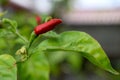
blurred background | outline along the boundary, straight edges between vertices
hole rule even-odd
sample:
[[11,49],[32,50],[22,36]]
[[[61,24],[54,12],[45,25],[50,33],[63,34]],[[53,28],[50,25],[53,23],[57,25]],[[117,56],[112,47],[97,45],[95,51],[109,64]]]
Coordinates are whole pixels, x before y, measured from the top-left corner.
[[[114,68],[120,72],[120,0],[0,0],[0,12],[5,12],[7,13],[3,16],[5,17],[13,19],[17,21],[18,23],[18,27],[20,30],[21,34],[22,34],[27,38],[29,38],[29,35],[33,29],[36,25],[35,18],[36,14],[44,17],[49,15],[55,18],[60,18],[63,20],[63,24],[59,27],[56,28],[56,32],[59,33],[65,31],[75,30],[79,31],[83,31],[88,33],[94,37],[100,43],[110,59],[112,64]],[[48,55],[48,58],[51,64],[51,79],[49,80],[120,80],[120,76],[116,76],[102,70],[92,64],[82,57],[81,56],[81,55],[76,53],[76,54],[69,53],[69,57],[68,54],[60,51],[55,54],[56,52],[52,53]],[[11,48],[13,53],[18,49],[19,49],[21,45],[20,40],[16,40],[14,43],[11,39],[7,44],[7,45],[11,46],[8,48]],[[6,45],[5,39],[0,39],[0,52],[4,53],[5,52],[10,52],[4,49],[6,49]],[[10,37],[14,38],[12,35],[7,37],[9,38]],[[18,46],[14,45],[16,42]],[[0,37],[4,37],[1,34]],[[3,32],[0,32],[5,34],[7,34]],[[54,57],[58,56],[57,57],[57,58]]]

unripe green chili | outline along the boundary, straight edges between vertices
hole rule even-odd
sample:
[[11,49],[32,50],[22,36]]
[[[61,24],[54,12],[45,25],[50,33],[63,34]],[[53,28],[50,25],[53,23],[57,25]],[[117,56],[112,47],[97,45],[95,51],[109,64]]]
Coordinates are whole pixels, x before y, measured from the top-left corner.
[[34,33],[37,35],[42,34],[51,30],[55,28],[55,26],[63,22],[62,21],[61,19],[52,19],[49,21],[39,25],[36,27],[35,26]]

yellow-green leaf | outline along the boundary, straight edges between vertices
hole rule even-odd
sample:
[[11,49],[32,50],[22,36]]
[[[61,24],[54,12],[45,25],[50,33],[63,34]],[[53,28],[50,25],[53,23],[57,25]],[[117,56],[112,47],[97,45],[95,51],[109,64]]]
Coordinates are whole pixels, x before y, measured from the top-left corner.
[[15,64],[16,63],[15,59],[11,56],[7,54],[3,54],[5,55],[0,55],[0,80],[17,80],[17,68]]
[[20,74],[20,80],[49,80],[49,65],[47,60],[44,54],[40,53],[40,51],[36,50],[35,50],[33,54],[28,60],[23,63],[21,63],[21,68],[19,76]]
[[100,45],[96,40],[86,33],[85,32],[73,31],[67,31],[69,32],[64,32],[59,35],[59,37],[54,38],[50,38],[42,42],[39,46],[40,49],[45,50],[54,50],[58,51],[56,50],[69,51],[77,52],[79,53],[86,58],[95,65],[101,68],[114,74],[118,75],[119,73],[113,69],[110,63],[109,59],[104,51]]

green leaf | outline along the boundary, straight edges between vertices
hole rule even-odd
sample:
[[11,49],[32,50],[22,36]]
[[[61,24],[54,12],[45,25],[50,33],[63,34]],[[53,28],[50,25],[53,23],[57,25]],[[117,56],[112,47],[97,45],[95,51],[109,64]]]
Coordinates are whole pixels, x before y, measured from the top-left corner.
[[72,53],[68,52],[71,53],[67,56],[67,60],[70,65],[70,68],[75,72],[77,72],[81,70],[82,68],[83,59],[81,55],[79,53],[73,52]]
[[32,55],[28,60],[21,64],[21,70],[19,75],[21,75],[21,79],[19,80],[49,80],[49,65],[47,60],[46,59],[45,55],[42,53],[39,52],[41,51],[36,50],[35,51]]
[[3,29],[0,29],[0,38],[6,36],[6,35],[8,32]]
[[60,36],[56,33],[52,31],[50,31],[44,34],[41,35],[45,37],[48,38],[56,38]]
[[17,22],[15,20],[11,20],[6,18],[3,18],[2,21],[3,23],[10,24],[12,30],[15,31],[16,31],[17,26]]
[[106,54],[102,48],[96,40],[91,37],[91,36],[84,32],[74,31],[67,31],[69,32],[65,32],[61,33],[59,37],[55,38],[50,38],[42,42],[39,46],[40,49],[45,50],[53,50],[57,51],[55,50],[70,51],[77,52],[79,53],[86,58],[91,62],[97,66],[101,68],[114,74],[118,75],[119,73],[113,69],[108,58]]
[[64,61],[68,62],[65,64],[68,64],[70,69],[75,72],[81,71],[80,70],[82,66],[82,59],[81,55],[75,52],[67,51],[54,51],[50,50],[52,51],[49,50],[47,51],[46,51],[48,58],[48,60],[50,64],[51,72],[53,75],[57,75],[60,74],[60,70],[61,72],[60,67],[60,63],[62,63]]
[[46,53],[48,60],[50,64],[50,70],[52,75],[56,75],[55,76],[60,74],[60,63],[64,61],[66,59],[67,55],[68,54],[64,51],[47,51],[44,53]]
[[5,55],[0,55],[0,80],[17,80],[17,68],[15,64],[16,63],[15,59],[11,56],[7,54],[3,54]]

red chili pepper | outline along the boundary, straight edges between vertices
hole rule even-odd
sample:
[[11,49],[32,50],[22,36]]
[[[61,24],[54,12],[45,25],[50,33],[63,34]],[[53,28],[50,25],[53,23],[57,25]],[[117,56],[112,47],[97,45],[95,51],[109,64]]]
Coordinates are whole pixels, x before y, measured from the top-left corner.
[[38,25],[41,24],[41,17],[40,16],[36,16],[36,21]]
[[42,34],[51,30],[55,28],[55,26],[63,22],[62,21],[61,19],[51,19],[51,20],[45,23],[41,24],[36,27],[35,27],[34,31],[36,35]]

